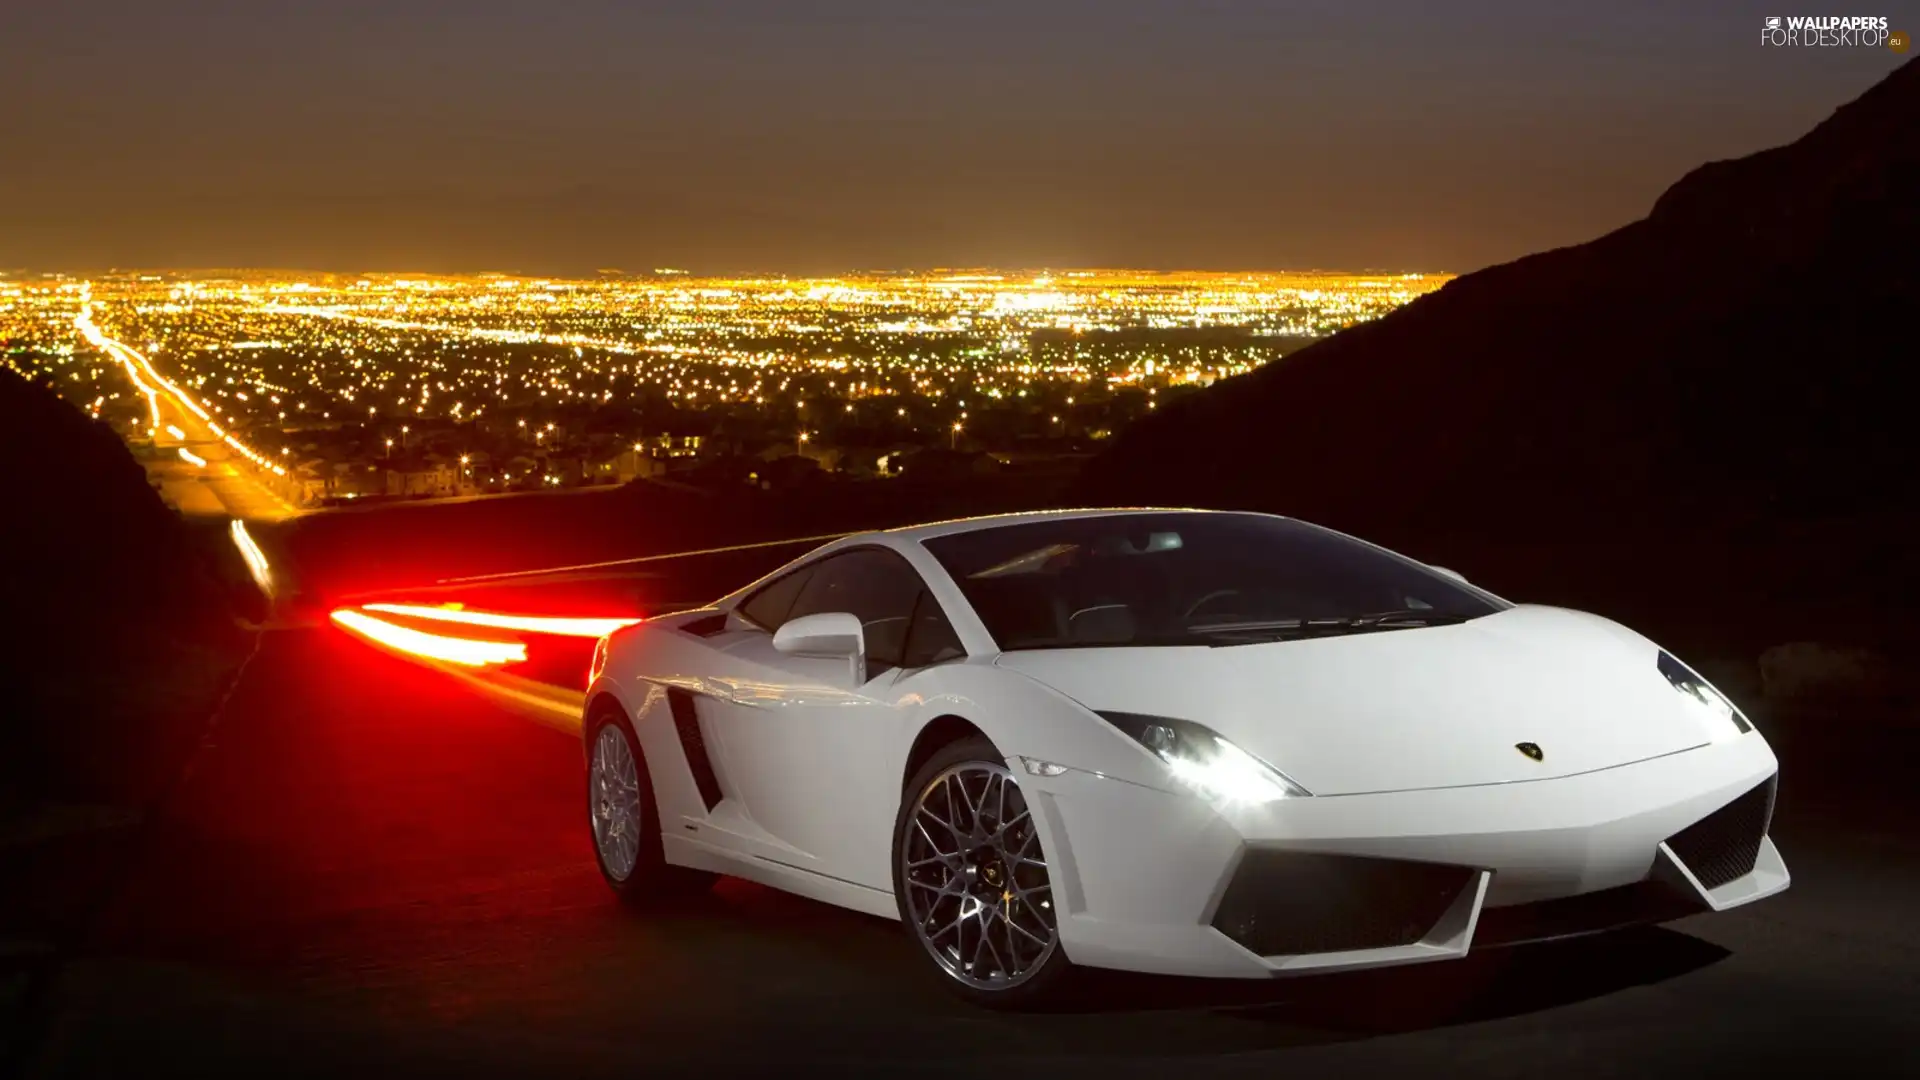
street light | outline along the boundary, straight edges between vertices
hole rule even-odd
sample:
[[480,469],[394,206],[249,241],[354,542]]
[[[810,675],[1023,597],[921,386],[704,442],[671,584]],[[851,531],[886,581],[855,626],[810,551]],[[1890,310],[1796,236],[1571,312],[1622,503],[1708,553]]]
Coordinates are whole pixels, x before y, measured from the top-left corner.
[[962,431],[963,426],[961,422],[957,421],[951,425],[952,438],[951,449],[957,449],[957,441],[959,433]]

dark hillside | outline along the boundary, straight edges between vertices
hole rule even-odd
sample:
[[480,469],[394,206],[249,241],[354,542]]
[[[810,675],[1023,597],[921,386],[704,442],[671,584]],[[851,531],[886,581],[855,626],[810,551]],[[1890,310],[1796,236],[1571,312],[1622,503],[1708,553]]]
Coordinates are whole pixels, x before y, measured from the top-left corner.
[[1075,501],[1261,508],[1344,528],[1460,569],[1523,598],[1557,600],[1655,620],[1682,637],[1708,627],[1750,636],[1743,647],[1819,633],[1878,638],[1902,633],[1893,597],[1920,595],[1910,536],[1920,502],[1920,441],[1911,431],[1913,323],[1920,296],[1920,69],[1911,62],[1792,145],[1701,167],[1675,184],[1644,218],[1596,240],[1467,275],[1382,320],[1350,330],[1246,376],[1223,382],[1130,429],[1083,473]]
[[137,803],[163,785],[194,737],[244,636],[233,619],[249,600],[220,522],[201,528],[188,527],[148,486],[143,469],[116,436],[47,389],[0,371],[0,458],[12,463],[6,527],[0,533],[0,604],[9,624],[0,670],[4,670],[7,702],[0,714],[0,782],[11,796]]

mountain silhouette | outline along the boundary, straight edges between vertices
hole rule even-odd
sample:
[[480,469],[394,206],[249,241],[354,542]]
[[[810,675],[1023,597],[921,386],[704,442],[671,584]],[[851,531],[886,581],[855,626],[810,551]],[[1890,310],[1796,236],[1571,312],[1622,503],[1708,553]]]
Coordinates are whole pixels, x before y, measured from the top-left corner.
[[1083,504],[1166,504],[1263,509],[1301,517],[1415,549],[1433,536],[1501,537],[1506,544],[1737,530],[1754,524],[1912,512],[1920,498],[1920,448],[1909,368],[1920,281],[1920,69],[1910,62],[1792,144],[1697,168],[1665,192],[1646,217],[1599,238],[1469,274],[1377,321],[1356,326],[1261,369],[1192,394],[1129,429],[1085,468],[1071,496]]

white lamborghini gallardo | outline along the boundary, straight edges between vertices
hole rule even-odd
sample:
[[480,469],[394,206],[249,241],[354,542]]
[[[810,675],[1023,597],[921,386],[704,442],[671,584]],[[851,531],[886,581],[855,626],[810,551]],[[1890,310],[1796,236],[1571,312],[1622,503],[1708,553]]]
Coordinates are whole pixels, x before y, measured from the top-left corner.
[[960,521],[838,539],[710,606],[624,628],[597,646],[584,721],[591,829],[603,875],[622,898],[645,902],[732,875],[901,922],[932,968],[967,998],[1012,1005],[1046,993],[1072,965],[1201,976],[1264,977],[1455,958],[1479,948],[1579,934],[1741,905],[1787,888],[1789,875],[1768,834],[1778,763],[1742,712],[1691,669],[1642,636],[1600,616],[1505,601],[1449,572],[1295,519],[1236,512],[1128,510],[1044,513]]

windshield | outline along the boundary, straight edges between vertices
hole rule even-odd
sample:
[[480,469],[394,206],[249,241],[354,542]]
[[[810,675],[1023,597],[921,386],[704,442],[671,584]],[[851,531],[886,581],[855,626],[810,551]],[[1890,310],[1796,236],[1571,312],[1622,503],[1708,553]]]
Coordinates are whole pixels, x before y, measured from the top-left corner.
[[923,543],[956,581],[1001,650],[1107,646],[1216,646],[1456,623],[1502,610],[1506,605],[1419,563],[1303,522],[1254,514],[1184,512],[1114,515],[1010,525],[929,539]]

